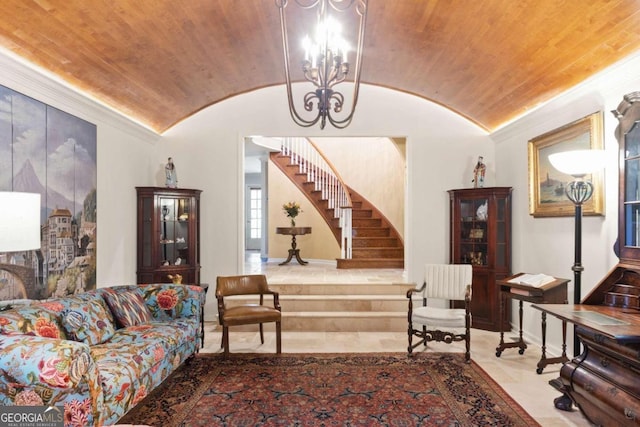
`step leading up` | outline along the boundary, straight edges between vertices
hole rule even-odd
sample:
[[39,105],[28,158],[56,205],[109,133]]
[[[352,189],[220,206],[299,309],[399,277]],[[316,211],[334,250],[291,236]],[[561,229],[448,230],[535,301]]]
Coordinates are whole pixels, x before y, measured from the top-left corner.
[[[406,292],[414,286],[410,284],[377,284],[271,284],[270,288],[279,292],[282,311],[282,331],[334,332],[407,332],[407,304]],[[257,297],[245,297],[237,296],[229,298],[228,304],[258,303]],[[237,331],[257,331],[257,325],[232,327]],[[273,330],[274,324],[264,324],[265,330]]]

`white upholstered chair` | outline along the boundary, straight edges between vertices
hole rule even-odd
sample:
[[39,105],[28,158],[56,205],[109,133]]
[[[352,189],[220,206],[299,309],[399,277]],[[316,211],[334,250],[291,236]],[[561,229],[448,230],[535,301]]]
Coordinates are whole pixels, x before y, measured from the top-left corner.
[[[426,346],[428,341],[437,341],[449,343],[456,341],[465,341],[466,346],[465,359],[470,361],[470,335],[471,319],[470,306],[471,300],[472,268],[470,264],[426,264],[424,284],[407,292],[408,304],[408,352],[410,356],[413,350],[421,344]],[[449,301],[448,307],[453,307],[453,301],[460,301],[464,302],[464,308],[445,308],[434,306],[433,299]],[[412,296],[417,294],[422,297],[422,306],[414,307]],[[419,341],[413,345],[413,337],[418,337]]]

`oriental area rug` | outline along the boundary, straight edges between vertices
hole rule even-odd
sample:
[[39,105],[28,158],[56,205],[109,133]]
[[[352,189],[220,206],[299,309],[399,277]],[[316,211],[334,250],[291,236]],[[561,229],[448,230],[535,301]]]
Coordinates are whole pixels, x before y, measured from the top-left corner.
[[180,426],[427,426],[533,426],[540,425],[474,362],[465,364],[463,354],[447,353],[419,353],[412,357],[397,353],[365,353],[361,354],[232,354],[226,361],[219,354],[201,354],[179,368],[162,384],[120,420],[119,424],[139,424],[157,427]]

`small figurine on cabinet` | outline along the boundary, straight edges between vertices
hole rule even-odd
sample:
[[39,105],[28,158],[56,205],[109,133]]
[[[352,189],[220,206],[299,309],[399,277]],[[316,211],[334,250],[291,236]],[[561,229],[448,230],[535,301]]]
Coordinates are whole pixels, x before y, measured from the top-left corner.
[[177,182],[178,182],[176,169],[171,156],[169,157],[166,165],[165,166],[165,171],[166,181],[165,183],[167,188],[177,188]]
[[178,257],[175,262],[175,265],[181,265],[182,263],[182,259],[179,257]]
[[482,255],[483,255],[482,252],[476,252],[478,253],[472,252],[469,253],[470,259],[470,261],[472,265],[481,265],[483,264]]
[[476,219],[480,221],[486,221],[488,218],[488,202],[485,201],[485,203],[478,207],[477,211],[476,212]]
[[176,275],[167,275],[167,276],[171,281],[172,279],[172,283],[177,284],[181,284],[182,282],[182,275],[178,274],[174,274]]
[[486,169],[486,166],[483,161],[483,156],[479,156],[477,163],[474,169],[474,177],[472,181],[474,184],[474,188],[482,188],[484,185],[484,181]]

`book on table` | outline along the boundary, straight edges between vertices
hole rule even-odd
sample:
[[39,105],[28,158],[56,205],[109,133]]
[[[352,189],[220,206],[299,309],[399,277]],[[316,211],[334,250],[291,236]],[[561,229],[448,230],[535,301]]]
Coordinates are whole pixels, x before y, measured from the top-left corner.
[[541,287],[545,285],[554,281],[555,277],[544,274],[523,274],[519,276],[509,280],[509,283],[524,285],[535,287]]

